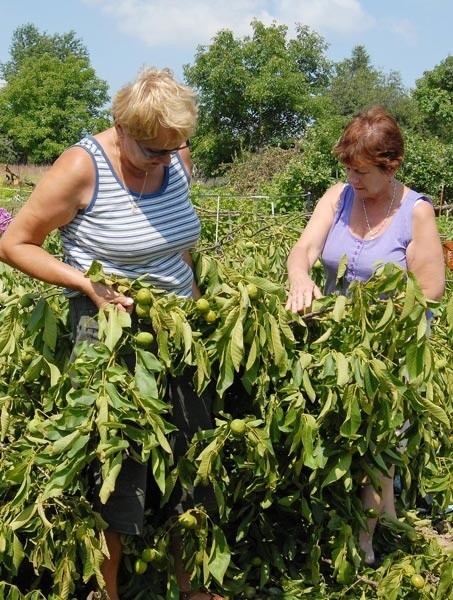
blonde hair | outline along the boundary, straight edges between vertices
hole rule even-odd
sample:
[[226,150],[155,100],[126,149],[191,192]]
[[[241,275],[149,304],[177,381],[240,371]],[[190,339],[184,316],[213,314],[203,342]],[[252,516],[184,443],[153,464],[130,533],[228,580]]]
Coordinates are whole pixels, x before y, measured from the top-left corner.
[[154,68],[144,67],[135,81],[124,86],[115,94],[112,104],[112,112],[115,124],[119,125],[123,128],[136,140],[147,140],[155,138],[161,128],[169,130],[169,138],[179,142],[188,138],[193,134],[196,127],[198,112],[195,92],[190,88],[177,82],[174,78],[172,71],[167,68],[159,70]]
[[386,110],[379,106],[374,106],[354,117],[344,130],[341,137],[333,149],[333,153],[339,161],[347,166],[372,164],[385,171],[398,169],[403,161],[404,153],[404,139],[401,131],[396,121]]

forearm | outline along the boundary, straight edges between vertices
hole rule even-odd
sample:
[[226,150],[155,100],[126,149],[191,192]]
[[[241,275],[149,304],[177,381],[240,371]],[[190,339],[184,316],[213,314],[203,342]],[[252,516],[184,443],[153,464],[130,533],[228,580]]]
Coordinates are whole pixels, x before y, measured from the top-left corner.
[[191,255],[189,250],[187,250],[183,252],[183,257],[184,261],[188,264],[191,269],[193,273],[192,290],[192,295],[194,299],[197,299],[201,297],[201,293],[195,277],[195,269]]
[[2,250],[1,257],[2,261],[30,276],[39,280],[62,287],[66,287],[80,291],[85,292],[87,288],[87,280],[83,273],[61,261],[40,247],[32,244],[22,244],[17,246],[11,247]]
[[114,303],[120,308],[128,311],[132,310],[133,300],[117,292],[112,288],[103,284],[93,282],[80,271],[67,264],[50,254],[39,246],[24,244],[9,248],[6,253],[2,250],[1,259],[13,267],[34,278],[60,287],[76,290],[88,296],[99,309],[109,303]]
[[289,286],[288,299],[286,304],[286,308],[296,313],[307,307],[311,306],[313,299],[321,298],[322,293],[310,276],[311,269],[317,257],[314,252],[310,253],[305,247],[296,245],[292,250],[287,261]]
[[317,257],[311,258],[308,250],[304,247],[295,245],[288,256],[287,265],[288,276],[290,283],[292,279],[305,277],[310,279],[310,273],[313,265]]

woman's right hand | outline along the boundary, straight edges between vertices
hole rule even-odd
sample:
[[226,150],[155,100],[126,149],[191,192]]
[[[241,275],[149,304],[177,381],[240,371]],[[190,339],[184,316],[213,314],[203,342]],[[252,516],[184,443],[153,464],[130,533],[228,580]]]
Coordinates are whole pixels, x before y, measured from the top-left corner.
[[313,299],[318,299],[322,297],[322,293],[318,287],[308,275],[303,276],[299,275],[290,278],[290,288],[288,293],[288,297],[286,305],[286,309],[296,313],[298,313],[311,306]]

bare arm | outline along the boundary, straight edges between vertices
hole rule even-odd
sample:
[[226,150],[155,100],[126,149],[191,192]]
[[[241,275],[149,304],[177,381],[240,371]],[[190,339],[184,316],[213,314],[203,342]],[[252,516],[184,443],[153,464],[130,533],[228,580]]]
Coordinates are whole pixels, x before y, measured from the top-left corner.
[[436,224],[433,207],[427,202],[420,202],[414,207],[412,220],[413,238],[407,249],[407,260],[408,270],[414,273],[427,299],[438,301],[442,298],[445,287],[445,267],[441,242]]
[[334,217],[335,212],[341,192],[344,186],[340,183],[330,187],[318,202],[310,219],[300,237],[291,251],[287,261],[289,285],[289,293],[286,308],[294,312],[298,312],[311,305],[313,298],[320,298],[322,294],[309,275],[314,264],[321,254],[323,248]]
[[[190,179],[192,170],[192,163],[189,146],[185,148],[182,148],[179,152],[187,171]],[[192,292],[193,298],[197,299],[201,297],[201,293],[197,283],[195,279],[195,274],[194,274],[192,286]],[[183,258],[193,271],[194,273],[194,266],[192,258],[189,250],[183,251]]]
[[[195,279],[195,272],[194,274],[192,286],[192,292],[193,298],[197,299],[201,297],[201,293],[197,283]],[[193,272],[194,272],[194,266],[192,258],[190,254],[189,250],[187,250],[183,252],[183,258],[185,262],[189,265]]]
[[190,181],[192,174],[192,161],[189,147],[188,146],[179,150],[179,153],[184,164]]
[[0,239],[0,259],[30,276],[52,284],[77,290],[87,295],[99,307],[111,302],[118,304],[123,308],[130,307],[131,299],[122,296],[107,286],[91,282],[83,273],[61,261],[44,250],[42,246],[47,235],[54,230],[70,222],[79,210],[88,204],[94,189],[94,170],[89,156],[80,148],[73,148],[62,154],[40,181],[26,203],[12,221]]

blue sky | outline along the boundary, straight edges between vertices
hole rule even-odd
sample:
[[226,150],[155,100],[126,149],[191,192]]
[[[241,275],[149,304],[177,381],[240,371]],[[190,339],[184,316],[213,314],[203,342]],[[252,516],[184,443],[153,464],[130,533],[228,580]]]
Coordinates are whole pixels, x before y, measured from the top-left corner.
[[132,80],[143,65],[171,68],[178,79],[182,79],[183,64],[193,64],[198,45],[206,45],[220,29],[231,29],[237,38],[251,34],[250,22],[255,18],[268,25],[274,22],[287,25],[291,36],[296,23],[307,25],[322,36],[329,46],[326,56],[335,61],[349,58],[353,47],[360,44],[366,47],[373,66],[387,74],[393,71],[400,72],[405,87],[412,88],[425,71],[432,69],[453,52],[453,0],[94,0],[0,0],[1,15],[0,62],[8,60],[13,31],[23,24],[32,23],[42,32],[63,34],[73,30],[86,47],[97,75],[109,84],[111,95],[124,84]]

